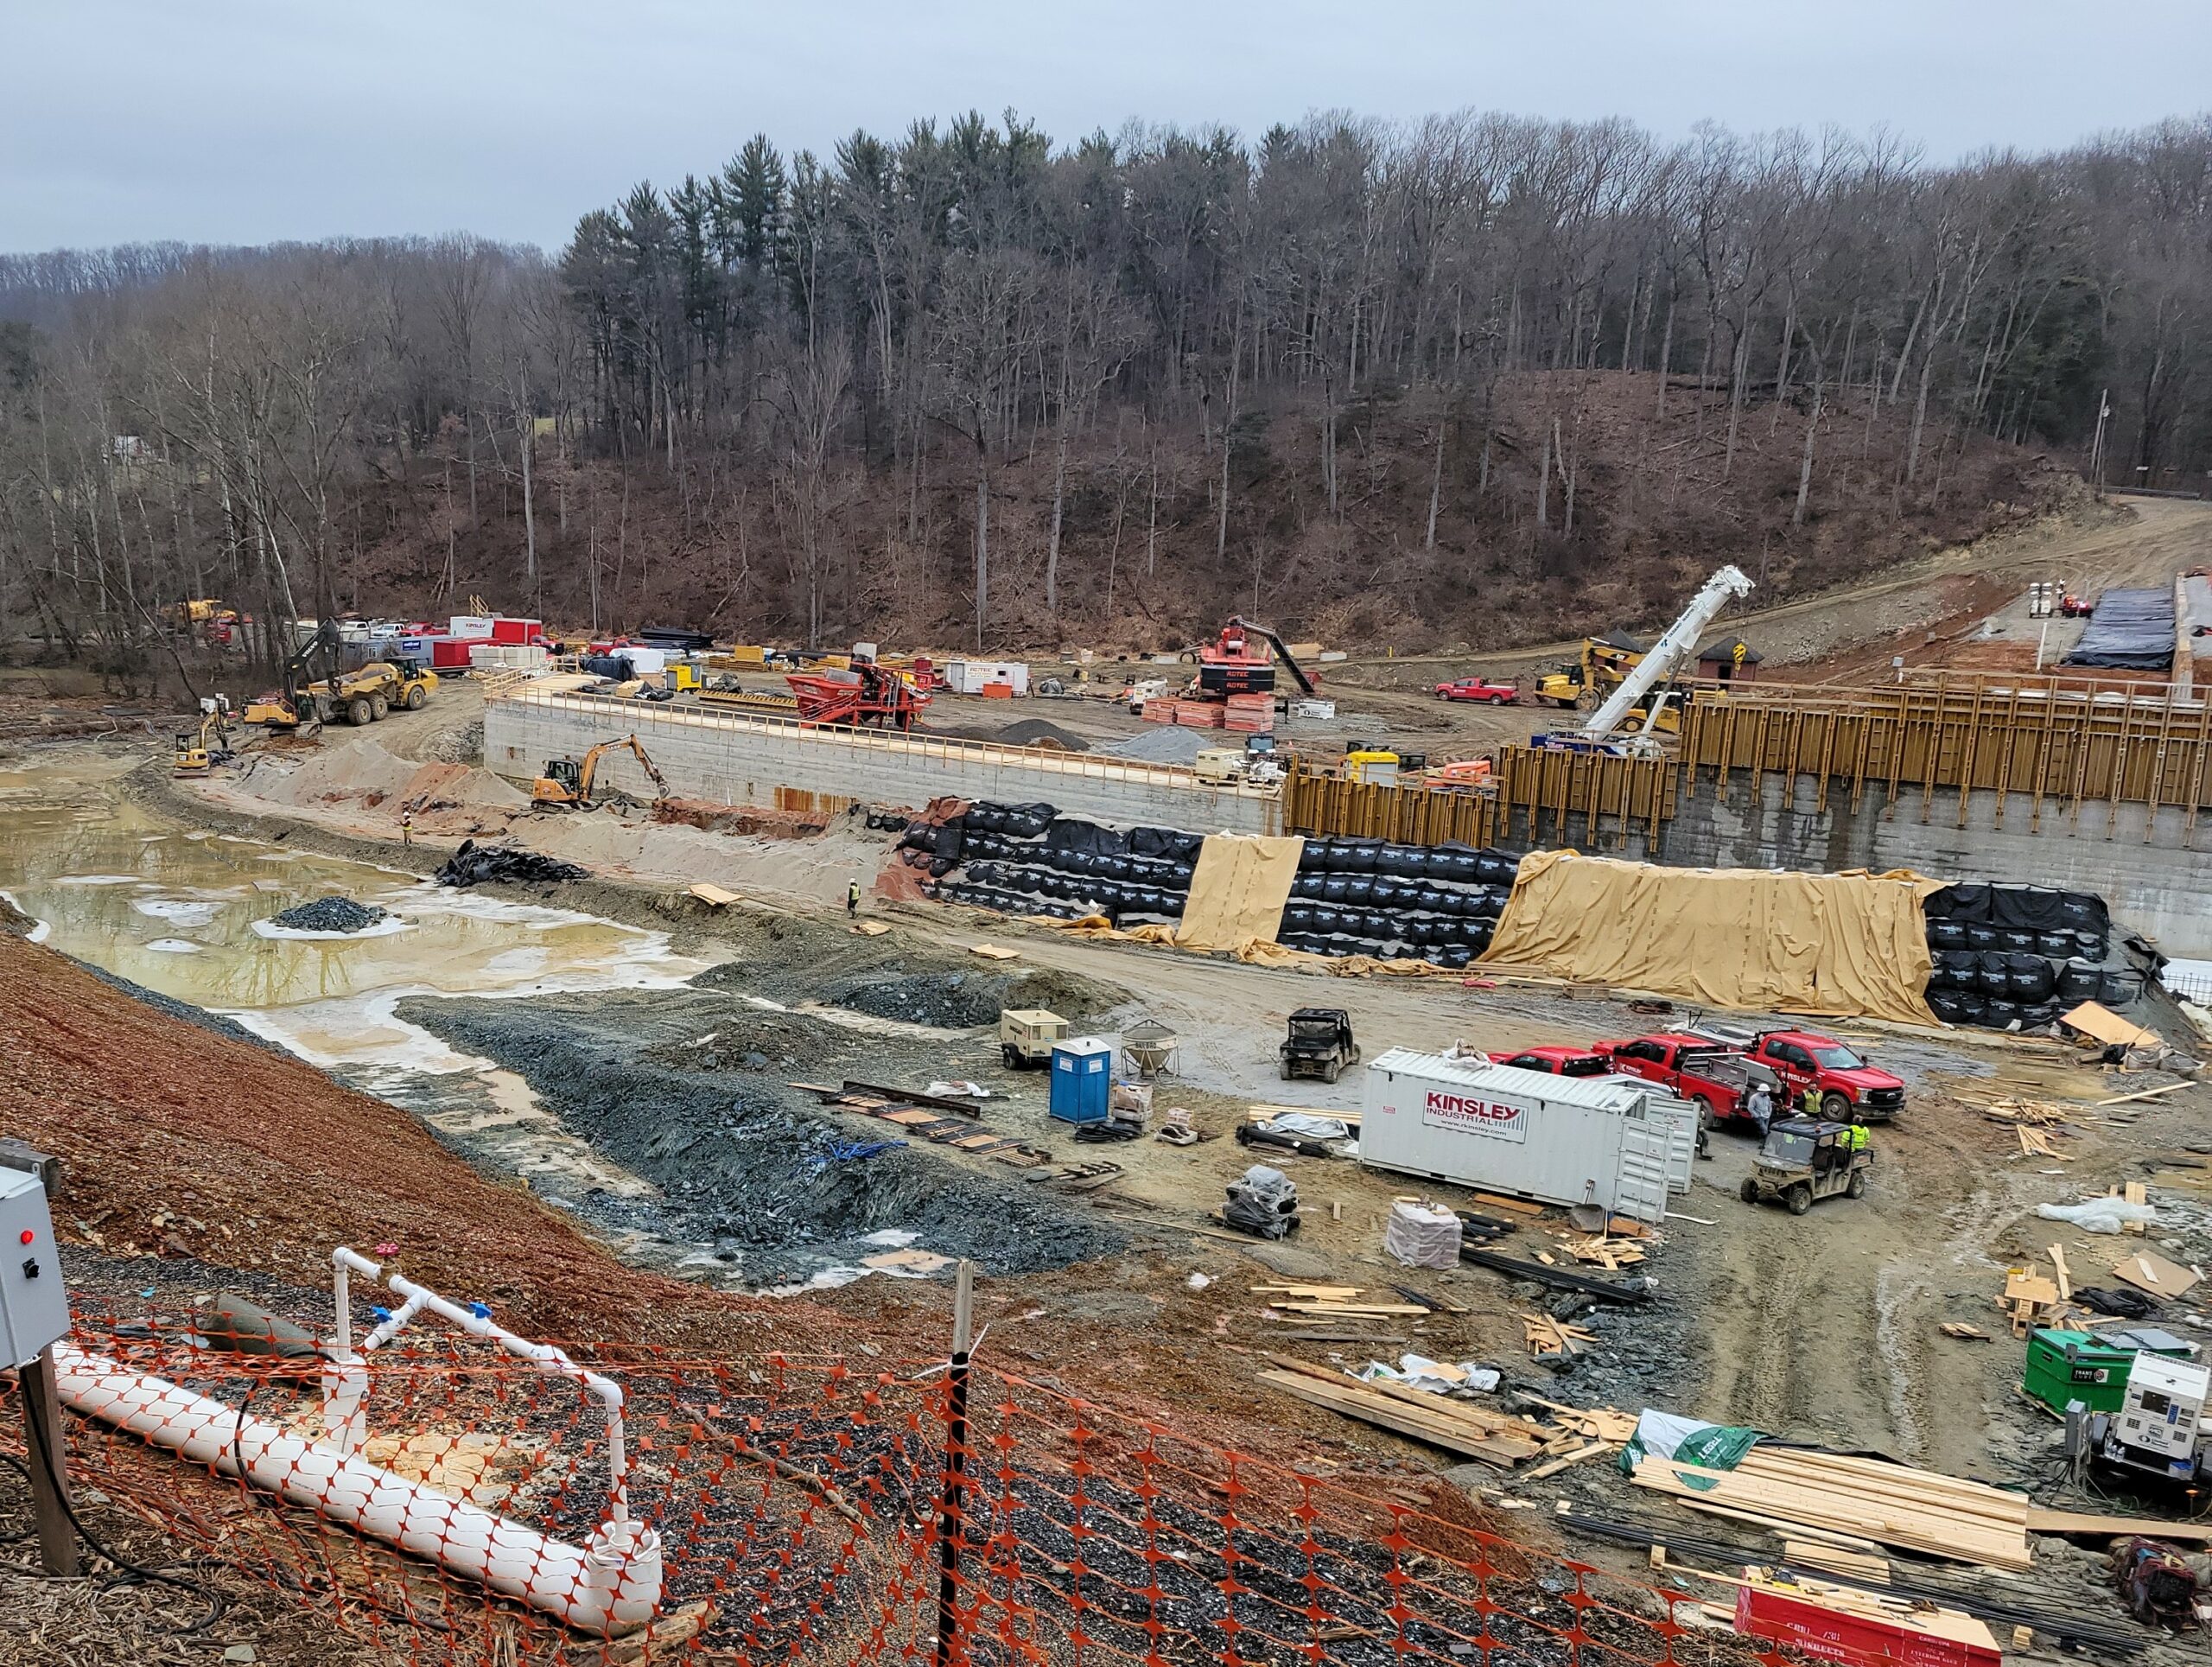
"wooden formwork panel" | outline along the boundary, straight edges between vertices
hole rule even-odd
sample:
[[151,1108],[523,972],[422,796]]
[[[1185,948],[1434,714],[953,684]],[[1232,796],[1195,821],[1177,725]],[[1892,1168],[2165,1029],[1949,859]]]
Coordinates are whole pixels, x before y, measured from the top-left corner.
[[1699,697],[1691,706],[1681,741],[1683,761],[1717,772],[1724,796],[1734,776],[1778,772],[1820,778],[1849,782],[1854,806],[1871,786],[1893,800],[1902,788],[1985,791],[1997,794],[2000,816],[2007,799],[2026,799],[2037,820],[2054,804],[2077,818],[2082,804],[2138,805],[2196,811],[2212,806],[2212,700],[2175,697],[2163,685],[2149,695],[1982,683],[1958,690],[1919,685],[1856,690],[1802,690],[1777,698],[1768,693]]
[[1507,837],[1518,810],[1532,838],[1539,823],[1575,815],[1616,818],[1624,831],[1643,824],[1656,832],[1660,823],[1674,815],[1679,790],[1679,768],[1672,760],[1612,757],[1508,745],[1497,750],[1491,791],[1479,794],[1417,786],[1358,783],[1295,770],[1284,781],[1282,804],[1285,830],[1306,835],[1370,837],[1406,843],[1491,845]]

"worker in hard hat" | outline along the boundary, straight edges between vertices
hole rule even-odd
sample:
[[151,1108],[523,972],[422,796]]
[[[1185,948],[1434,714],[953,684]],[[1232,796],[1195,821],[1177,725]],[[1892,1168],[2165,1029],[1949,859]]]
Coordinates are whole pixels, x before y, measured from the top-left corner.
[[857,879],[850,879],[849,882],[846,899],[849,919],[856,919],[861,895],[861,888]]

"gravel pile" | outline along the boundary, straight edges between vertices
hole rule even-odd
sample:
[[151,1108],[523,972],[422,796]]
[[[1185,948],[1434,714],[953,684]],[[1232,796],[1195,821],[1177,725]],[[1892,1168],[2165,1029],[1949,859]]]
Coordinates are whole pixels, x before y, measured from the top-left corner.
[[332,895],[289,909],[273,917],[276,925],[296,930],[352,933],[361,931],[388,919],[388,912],[378,907],[361,905],[347,898]]

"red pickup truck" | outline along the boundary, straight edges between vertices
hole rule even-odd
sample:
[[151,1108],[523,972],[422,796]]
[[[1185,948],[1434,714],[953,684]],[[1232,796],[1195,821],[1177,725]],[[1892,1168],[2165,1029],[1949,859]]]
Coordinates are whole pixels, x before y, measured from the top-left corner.
[[1869,1065],[1842,1042],[1815,1032],[1778,1031],[1757,1036],[1747,1057],[1770,1066],[1785,1086],[1793,1104],[1801,1104],[1808,1087],[1821,1091],[1821,1115],[1835,1121],[1847,1121],[1854,1115],[1865,1122],[1886,1121],[1904,1110],[1904,1084],[1898,1077]]
[[1611,1063],[1597,1051],[1555,1045],[1534,1047],[1516,1052],[1494,1050],[1485,1056],[1493,1063],[1544,1073],[1578,1078],[1609,1075],[1614,1071]]
[[1496,682],[1478,677],[1471,677],[1435,685],[1434,693],[1441,699],[1454,702],[1484,703],[1498,705],[1517,703],[1518,686],[1515,684]]
[[1682,1033],[1657,1033],[1637,1038],[1597,1041],[1592,1047],[1613,1072],[1658,1083],[1679,1098],[1695,1102],[1700,1106],[1700,1123],[1710,1129],[1741,1119],[1751,1078],[1744,1051],[1711,1038]]

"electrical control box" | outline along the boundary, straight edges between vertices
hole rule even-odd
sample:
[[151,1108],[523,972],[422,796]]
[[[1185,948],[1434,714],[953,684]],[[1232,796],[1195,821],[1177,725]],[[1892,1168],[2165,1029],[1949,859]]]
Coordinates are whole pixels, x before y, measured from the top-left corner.
[[39,1174],[0,1167],[0,1365],[18,1366],[35,1358],[41,1350],[69,1333],[72,1320],[44,1185]]

